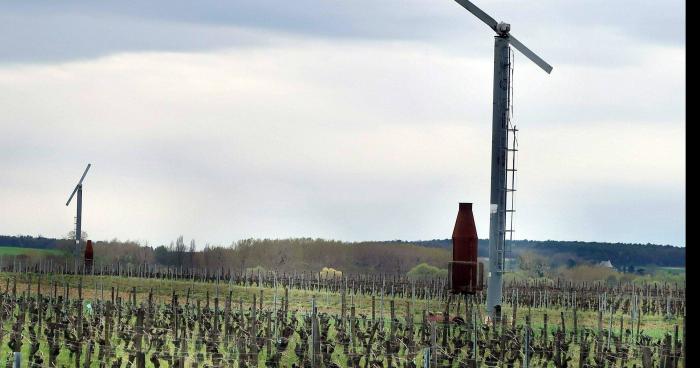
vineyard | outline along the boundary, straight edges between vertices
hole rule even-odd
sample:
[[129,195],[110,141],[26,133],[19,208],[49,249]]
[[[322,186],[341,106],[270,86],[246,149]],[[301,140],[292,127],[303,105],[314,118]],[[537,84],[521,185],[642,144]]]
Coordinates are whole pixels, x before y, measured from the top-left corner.
[[413,280],[404,277],[383,275],[347,275],[326,278],[318,273],[277,274],[272,272],[236,273],[228,270],[174,269],[148,265],[134,266],[108,265],[88,270],[56,264],[4,265],[0,274],[1,365],[28,367],[546,367],[683,367],[685,354],[685,290],[681,285],[576,283],[561,281],[506,282],[501,317],[490,321],[484,314],[485,293],[468,296],[449,295],[444,279]]

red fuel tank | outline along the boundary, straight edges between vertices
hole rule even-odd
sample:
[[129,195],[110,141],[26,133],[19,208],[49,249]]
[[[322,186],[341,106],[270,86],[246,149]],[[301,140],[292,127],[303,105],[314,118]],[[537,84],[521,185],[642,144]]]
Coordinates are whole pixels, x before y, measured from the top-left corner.
[[483,281],[483,265],[478,264],[478,238],[472,210],[472,203],[460,203],[457,217],[452,236],[452,252],[453,258],[448,267],[449,275],[450,288],[453,293],[465,293],[470,294],[482,289]]
[[84,263],[86,272],[91,272],[92,267],[93,263],[93,247],[92,242],[91,240],[87,240],[84,255]]
[[477,262],[478,238],[472,210],[472,203],[460,203],[458,212],[452,236],[453,250],[453,261]]

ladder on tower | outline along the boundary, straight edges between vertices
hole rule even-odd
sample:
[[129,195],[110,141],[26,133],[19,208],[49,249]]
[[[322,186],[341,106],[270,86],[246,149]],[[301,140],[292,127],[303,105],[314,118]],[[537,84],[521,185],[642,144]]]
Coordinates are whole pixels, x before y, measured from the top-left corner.
[[506,173],[504,193],[506,205],[504,209],[505,213],[505,221],[502,241],[503,247],[499,251],[499,270],[503,273],[512,271],[512,265],[508,264],[507,260],[512,258],[512,242],[514,230],[513,222],[515,210],[516,176],[517,170],[517,161],[518,145],[517,136],[518,128],[512,123],[513,109],[513,78],[513,59],[514,55],[511,49],[509,60],[508,88],[506,114],[506,130],[507,144],[505,148],[506,152]]
[[509,272],[511,266],[505,261],[512,258],[512,244],[514,229],[515,200],[516,186],[517,162],[518,145],[517,136],[518,129],[515,125],[508,128],[509,144],[507,148],[508,152],[508,159],[506,167],[506,217],[504,236],[504,249],[503,256],[504,272]]
[[[74,235],[74,242],[72,249],[73,249],[73,255],[74,257],[78,257],[80,254],[80,242],[77,241],[77,239],[75,239],[77,236],[78,235]],[[74,216],[74,229],[77,229],[78,227],[78,217],[76,216]]]

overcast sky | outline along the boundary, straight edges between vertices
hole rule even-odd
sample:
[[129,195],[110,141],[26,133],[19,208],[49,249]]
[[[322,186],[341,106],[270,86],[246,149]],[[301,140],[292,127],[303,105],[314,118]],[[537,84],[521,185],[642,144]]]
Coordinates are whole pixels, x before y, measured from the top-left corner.
[[[292,2],[255,0],[153,1],[44,1],[0,1],[0,234],[62,237],[72,229],[76,207],[64,205],[88,161],[94,165],[84,182],[83,228],[92,239],[132,239],[158,246],[179,236],[205,243],[225,245],[242,238],[318,237],[351,241],[450,238],[459,202],[473,202],[479,236],[488,237],[493,50],[493,31],[452,0],[301,0]],[[514,85],[514,123],[520,128],[515,227],[515,238],[655,243],[685,246],[685,3],[679,0],[665,1],[481,1],[476,4],[495,18],[512,24],[512,34],[555,67],[549,76],[516,51]]]

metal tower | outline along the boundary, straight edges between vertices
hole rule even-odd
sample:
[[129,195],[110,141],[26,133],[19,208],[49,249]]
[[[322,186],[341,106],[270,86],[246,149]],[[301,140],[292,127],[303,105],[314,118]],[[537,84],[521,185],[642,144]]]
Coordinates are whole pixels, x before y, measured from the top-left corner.
[[487,293],[487,311],[491,317],[497,317],[496,311],[500,309],[502,297],[502,276],[505,271],[506,237],[507,232],[512,232],[512,228],[506,229],[506,213],[513,211],[512,204],[510,210],[507,206],[509,193],[513,193],[515,189],[508,186],[508,171],[516,169],[508,165],[509,151],[515,156],[515,147],[509,147],[508,137],[509,131],[516,132],[515,128],[510,125],[511,103],[512,64],[511,45],[549,74],[553,70],[551,66],[517,40],[510,32],[510,25],[503,22],[499,23],[468,0],[454,0],[490,27],[496,34],[495,39],[494,62],[492,129],[492,147],[490,201],[489,260],[489,271]]

